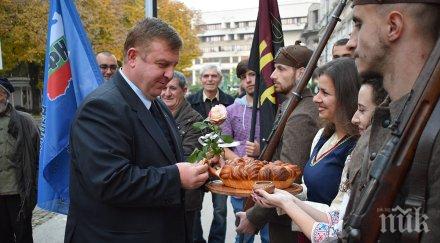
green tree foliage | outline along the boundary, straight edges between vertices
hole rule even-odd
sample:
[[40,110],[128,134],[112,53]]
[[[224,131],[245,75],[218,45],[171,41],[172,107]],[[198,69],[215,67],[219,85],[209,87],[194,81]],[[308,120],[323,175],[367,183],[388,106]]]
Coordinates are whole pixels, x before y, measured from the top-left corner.
[[[27,67],[27,73],[30,77],[34,95],[34,110],[38,110],[39,102],[39,90],[41,86],[46,44],[49,1],[45,0],[0,0],[0,34],[4,72],[10,72],[19,65]],[[75,2],[95,53],[105,50],[115,53],[119,61],[123,59],[123,46],[128,30],[144,17],[144,0],[76,0]],[[184,47],[181,53],[178,70],[184,70],[191,66],[191,60],[200,55],[197,36],[198,30],[193,27],[192,21],[198,21],[199,17],[197,13],[187,8],[184,4],[171,0],[158,0],[158,17],[167,22],[176,29],[184,41]]]
[[40,98],[40,90],[42,79],[42,73],[44,61],[48,13],[48,2],[41,0],[13,1],[15,0],[0,0],[0,37],[2,44],[2,52],[4,68],[6,71],[11,70],[19,65],[27,67],[27,73],[30,79],[30,84],[32,92],[33,102],[32,110],[38,113]]
[[198,14],[192,10],[188,9],[183,3],[170,0],[158,0],[158,17],[168,23],[176,29],[182,38],[184,42],[184,46],[180,56],[180,60],[177,69],[184,70],[192,65],[191,61],[197,57],[201,55],[200,49],[198,47],[199,42],[197,36],[199,30],[194,27],[196,22],[199,21],[200,18]]
[[46,34],[47,30],[48,2],[41,0],[13,1],[15,0],[0,0],[0,37],[2,44],[2,51],[4,68],[8,70],[12,69],[18,64],[22,62],[31,63],[42,66],[44,62]]

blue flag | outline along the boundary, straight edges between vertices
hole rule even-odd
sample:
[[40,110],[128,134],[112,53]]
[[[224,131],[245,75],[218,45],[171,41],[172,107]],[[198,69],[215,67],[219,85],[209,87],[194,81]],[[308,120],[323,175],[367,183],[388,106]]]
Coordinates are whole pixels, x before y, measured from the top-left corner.
[[95,59],[91,46],[73,2],[69,0],[51,0],[50,5],[44,78],[44,88],[42,106],[42,131],[38,187],[38,206],[50,211],[67,214],[69,206],[69,166],[70,162],[69,149],[69,130],[77,108],[85,97],[92,91],[101,84],[103,79]]

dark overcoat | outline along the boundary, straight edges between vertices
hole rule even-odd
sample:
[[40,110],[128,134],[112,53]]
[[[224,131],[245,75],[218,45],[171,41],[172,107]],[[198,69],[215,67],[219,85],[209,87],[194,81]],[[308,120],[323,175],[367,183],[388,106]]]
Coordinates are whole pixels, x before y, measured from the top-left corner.
[[181,188],[180,176],[175,162],[184,161],[180,138],[170,112],[162,102],[158,101],[159,106],[170,132],[174,148],[174,153],[163,132],[153,116],[118,71],[112,79],[99,87],[86,98],[80,107],[72,124],[70,142],[71,146],[70,195],[71,200],[66,229],[65,242],[132,242],[185,242],[184,205],[184,192]]

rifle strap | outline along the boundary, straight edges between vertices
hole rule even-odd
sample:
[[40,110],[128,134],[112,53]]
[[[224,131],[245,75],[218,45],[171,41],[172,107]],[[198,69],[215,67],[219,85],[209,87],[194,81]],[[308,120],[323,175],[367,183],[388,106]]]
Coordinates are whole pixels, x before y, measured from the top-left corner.
[[[416,210],[421,214],[425,212],[427,188],[428,169],[432,154],[436,137],[438,136],[440,129],[440,99],[439,99],[430,117],[418,143],[412,166],[407,176],[407,186],[408,192],[404,204],[405,208],[411,208]],[[413,229],[410,233],[407,229],[402,234],[401,242],[419,242],[421,231],[417,232]],[[413,215],[411,225],[412,229],[419,226],[415,225],[415,222],[420,222],[414,216],[422,216],[420,215]],[[411,213],[416,212],[411,209]]]

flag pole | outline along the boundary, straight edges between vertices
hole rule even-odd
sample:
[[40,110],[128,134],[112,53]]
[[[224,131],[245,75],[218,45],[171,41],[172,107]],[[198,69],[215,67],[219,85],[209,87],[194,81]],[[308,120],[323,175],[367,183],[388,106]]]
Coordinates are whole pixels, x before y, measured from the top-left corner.
[[145,0],[145,17],[157,17],[157,0]]

